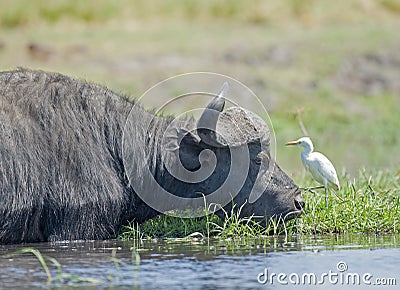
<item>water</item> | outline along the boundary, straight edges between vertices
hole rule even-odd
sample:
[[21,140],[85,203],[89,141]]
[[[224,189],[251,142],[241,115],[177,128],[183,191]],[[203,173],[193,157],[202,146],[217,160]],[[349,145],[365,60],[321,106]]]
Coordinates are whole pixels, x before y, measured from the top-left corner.
[[[399,236],[393,235],[374,236],[362,235],[348,235],[344,236],[323,236],[289,239],[268,237],[263,239],[249,240],[214,241],[209,242],[200,240],[150,240],[139,243],[113,240],[109,241],[81,241],[24,245],[0,246],[0,289],[71,288],[69,287],[100,289],[291,289],[295,287],[299,289],[351,289],[355,287],[359,289],[380,289],[398,289],[400,282],[400,250]],[[24,247],[34,247],[45,257],[53,282],[47,283],[48,276],[37,258],[31,252],[10,257],[3,257]],[[61,265],[63,271],[59,273],[57,268],[47,257],[55,258]],[[377,283],[394,285],[372,285]]]

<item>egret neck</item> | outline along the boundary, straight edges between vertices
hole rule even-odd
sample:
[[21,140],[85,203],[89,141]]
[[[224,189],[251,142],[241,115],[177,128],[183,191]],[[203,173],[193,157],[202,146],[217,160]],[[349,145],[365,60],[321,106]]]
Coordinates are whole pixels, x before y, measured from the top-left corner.
[[311,140],[307,140],[307,142],[302,142],[301,147],[302,145],[303,149],[301,153],[301,158],[303,165],[307,170],[308,168],[308,164],[306,161],[311,153],[312,153],[314,149]]

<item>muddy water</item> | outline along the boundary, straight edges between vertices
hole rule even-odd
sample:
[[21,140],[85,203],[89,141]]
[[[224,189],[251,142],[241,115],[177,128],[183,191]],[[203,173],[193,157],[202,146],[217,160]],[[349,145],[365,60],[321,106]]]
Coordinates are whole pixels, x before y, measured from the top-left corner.
[[[108,241],[84,241],[64,242],[51,244],[47,243],[28,245],[14,245],[0,246],[0,289],[68,288],[72,287],[98,289],[269,289],[274,288],[291,289],[295,287],[299,289],[351,289],[355,286],[360,289],[398,289],[400,282],[400,236],[392,235],[378,236],[352,235],[350,236],[329,236],[282,238],[268,238],[253,240],[204,241],[200,240],[150,240],[139,243],[114,240]],[[32,247],[40,251],[46,261],[52,281],[48,282],[48,276],[38,259],[31,253],[7,256],[19,249]],[[60,270],[54,263],[54,258],[60,265]]]

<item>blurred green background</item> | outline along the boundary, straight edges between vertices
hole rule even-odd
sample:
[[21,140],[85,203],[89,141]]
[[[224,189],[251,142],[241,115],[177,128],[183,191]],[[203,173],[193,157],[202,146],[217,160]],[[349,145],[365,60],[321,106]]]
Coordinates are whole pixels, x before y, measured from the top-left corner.
[[400,0],[352,0],[344,1],[286,0],[256,1],[234,0],[199,1],[155,0],[120,1],[106,0],[69,1],[19,0],[10,1],[0,0],[0,70],[6,70],[21,67],[56,71],[105,85],[117,92],[138,97],[152,85],[173,75],[196,71],[209,71],[224,74],[239,80],[252,89],[267,107],[277,139],[277,160],[286,172],[303,174],[300,159],[300,149],[283,147],[284,142],[303,136],[294,113],[300,110],[302,119],[316,147],[331,159],[339,172],[353,174],[361,168],[369,170],[386,169],[400,171]]

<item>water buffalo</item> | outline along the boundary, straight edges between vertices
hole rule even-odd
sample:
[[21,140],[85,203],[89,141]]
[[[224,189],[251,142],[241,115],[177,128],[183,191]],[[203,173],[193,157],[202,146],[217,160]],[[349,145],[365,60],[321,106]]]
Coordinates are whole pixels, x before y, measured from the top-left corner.
[[[280,216],[291,218],[301,213],[304,203],[298,187],[278,166],[265,148],[269,147],[269,130],[256,115],[237,107],[223,111],[224,102],[217,96],[204,111],[198,123],[191,118],[176,121],[171,117],[157,116],[143,109],[135,102],[121,96],[102,86],[75,79],[61,74],[19,69],[20,70],[0,72],[0,244],[60,240],[87,239],[105,239],[115,237],[122,226],[133,220],[140,223],[157,215],[160,211],[145,203],[137,191],[137,183],[147,185],[144,171],[150,172],[153,179],[165,190],[181,197],[198,197],[198,191],[207,196],[218,189],[229,174],[229,169],[233,162],[230,151],[245,147],[248,156],[247,171],[233,172],[233,180],[244,178],[233,199],[238,208],[243,205],[241,215],[253,215],[265,217]],[[180,163],[188,173],[197,172],[202,165],[207,164],[207,156],[215,156],[213,172],[204,180],[197,182],[187,182],[172,175],[168,169]],[[201,124],[214,127],[224,133],[220,137],[207,127],[199,128]],[[250,191],[260,191],[253,202],[249,202]],[[166,158],[162,158],[162,154],[170,152]],[[155,193],[149,188],[148,196]],[[225,206],[229,213],[230,203]]]

